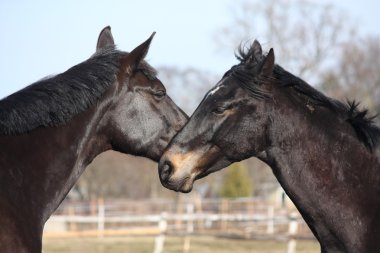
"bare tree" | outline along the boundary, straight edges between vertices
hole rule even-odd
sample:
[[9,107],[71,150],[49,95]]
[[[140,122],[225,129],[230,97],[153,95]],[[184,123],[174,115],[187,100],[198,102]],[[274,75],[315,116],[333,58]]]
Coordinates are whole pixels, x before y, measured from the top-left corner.
[[251,40],[254,38],[260,39],[261,43],[275,49],[277,61],[293,73],[302,77],[307,80],[315,82],[319,80],[319,76],[323,70],[329,66],[342,42],[354,36],[356,30],[349,23],[347,18],[342,12],[330,5],[324,5],[309,1],[302,0],[286,1],[282,0],[254,1],[242,0],[240,1],[235,1],[231,9],[232,13],[232,20],[230,24],[224,27],[217,33],[216,37],[217,41],[222,48],[226,48],[230,51],[242,42]]
[[362,101],[362,104],[378,113],[380,112],[380,38],[376,37],[368,37],[360,40],[353,40],[344,44],[342,47],[335,67],[332,68],[323,75],[324,84],[323,88],[331,95],[337,96],[341,98],[346,97]]

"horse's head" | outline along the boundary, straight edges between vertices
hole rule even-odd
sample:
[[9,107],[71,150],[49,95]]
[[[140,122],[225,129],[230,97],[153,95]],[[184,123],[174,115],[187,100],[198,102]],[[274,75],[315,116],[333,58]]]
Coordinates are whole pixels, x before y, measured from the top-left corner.
[[261,153],[268,146],[267,132],[271,119],[270,113],[273,102],[270,95],[272,74],[274,66],[274,54],[272,48],[267,55],[263,57],[260,45],[256,40],[248,52],[240,51],[240,64],[232,67],[214,87],[206,95],[187,123],[171,142],[161,158],[159,165],[159,174],[162,184],[169,189],[185,192],[191,191],[194,181],[223,168],[234,162],[242,160]]
[[[105,125],[108,130],[107,136],[111,137],[110,141],[113,149],[130,154],[148,157],[157,161],[173,136],[180,130],[187,120],[187,116],[171,99],[166,93],[165,87],[157,77],[156,72],[144,59],[147,54],[150,44],[154,34],[152,36],[129,53],[122,53],[120,57],[120,64],[115,86],[111,99],[111,106],[107,113],[106,121]],[[114,41],[109,27],[107,27],[100,33],[97,45],[97,52],[95,55],[114,48]]]

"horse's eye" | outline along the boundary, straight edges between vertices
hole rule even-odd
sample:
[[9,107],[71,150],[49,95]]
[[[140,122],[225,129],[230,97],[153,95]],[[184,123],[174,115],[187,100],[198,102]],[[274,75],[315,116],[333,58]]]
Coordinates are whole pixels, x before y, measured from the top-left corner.
[[225,107],[224,107],[218,106],[220,107],[216,107],[212,112],[215,114],[218,114],[219,115],[224,113],[227,108]]
[[166,91],[162,90],[158,90],[160,91],[156,91],[152,94],[157,98],[162,98],[166,95]]

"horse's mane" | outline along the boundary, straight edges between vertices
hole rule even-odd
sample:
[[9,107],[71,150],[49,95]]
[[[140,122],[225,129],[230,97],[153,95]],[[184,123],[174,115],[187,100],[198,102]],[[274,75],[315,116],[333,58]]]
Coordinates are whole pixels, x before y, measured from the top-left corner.
[[[376,148],[380,141],[380,129],[374,122],[375,116],[369,116],[367,108],[360,110],[358,102],[349,100],[345,103],[328,97],[308,84],[308,83],[288,72],[278,65],[275,65],[273,72],[273,76],[268,81],[274,78],[277,83],[284,87],[292,87],[296,92],[308,97],[308,101],[317,106],[325,107],[334,112],[352,126],[357,135],[358,139],[371,151]],[[240,63],[232,67],[230,71],[225,74],[231,73],[231,75],[238,79],[243,87],[247,89],[257,98],[264,98],[270,95],[263,91],[257,83],[260,82],[255,71],[264,58],[264,56],[259,56],[254,51],[253,44],[249,49],[241,45],[236,56]]]
[[[77,65],[72,67],[65,72],[52,77],[43,79],[30,85],[19,91],[0,100],[0,135],[8,135],[21,134],[32,130],[38,127],[49,127],[61,125],[67,122],[74,116],[84,111],[95,104],[102,95],[116,80],[120,65],[120,57],[127,53],[116,50],[113,46],[96,53],[87,60]],[[138,67],[142,72],[150,78],[154,78],[155,74],[155,70],[144,62]]]

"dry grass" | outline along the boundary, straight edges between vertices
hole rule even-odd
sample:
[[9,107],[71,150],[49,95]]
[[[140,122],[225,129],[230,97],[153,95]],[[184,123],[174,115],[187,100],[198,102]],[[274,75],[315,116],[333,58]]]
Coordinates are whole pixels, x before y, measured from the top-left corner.
[[[120,253],[152,253],[154,249],[154,237],[107,237],[103,238],[77,238],[55,239],[45,239],[43,245],[43,253]],[[287,242],[267,241],[239,240],[202,236],[194,236],[190,238],[190,249],[188,253],[228,253],[232,252],[241,253],[285,253],[287,248]],[[183,253],[184,237],[177,237],[171,236],[166,238],[164,250],[165,253]],[[297,253],[319,253],[320,251],[317,241],[297,241]]]

